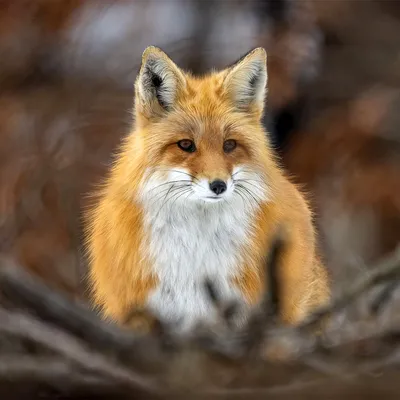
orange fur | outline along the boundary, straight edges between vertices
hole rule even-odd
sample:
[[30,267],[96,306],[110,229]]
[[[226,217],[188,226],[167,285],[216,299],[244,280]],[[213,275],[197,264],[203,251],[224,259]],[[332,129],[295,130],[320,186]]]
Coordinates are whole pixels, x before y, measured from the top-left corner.
[[[150,292],[160,283],[152,271],[152,259],[145,251],[149,238],[149,232],[145,229],[143,221],[143,206],[137,197],[145,172],[149,167],[184,168],[197,178],[224,179],[230,176],[234,167],[238,165],[250,165],[259,171],[269,188],[268,200],[263,201],[251,221],[252,238],[249,244],[238,249],[246,262],[232,279],[232,285],[236,285],[251,305],[259,300],[263,290],[264,259],[277,228],[283,224],[287,228],[288,246],[282,260],[279,272],[282,290],[282,320],[289,323],[297,322],[317,306],[326,301],[329,295],[327,275],[316,254],[315,234],[310,210],[302,194],[285,176],[275,159],[260,121],[263,111],[262,99],[238,104],[235,96],[240,96],[235,91],[246,77],[246,63],[257,61],[266,64],[266,55],[262,49],[256,49],[244,59],[225,71],[213,73],[204,77],[194,77],[178,69],[166,55],[157,49],[152,48],[144,53],[142,67],[136,86],[136,118],[134,130],[126,139],[99,197],[99,201],[89,215],[88,232],[88,247],[90,259],[90,279],[95,304],[101,308],[105,315],[121,323],[131,306],[143,307]],[[140,82],[148,58],[156,55],[168,68],[175,80],[176,88],[173,107],[165,107],[154,99],[145,97]],[[197,148],[195,153],[189,154],[176,147],[176,142],[183,139],[194,140]],[[238,147],[228,155],[221,151],[224,141],[228,138],[236,139]],[[229,81],[230,74],[236,67],[240,73],[232,77]],[[165,100],[170,101],[167,93]]]

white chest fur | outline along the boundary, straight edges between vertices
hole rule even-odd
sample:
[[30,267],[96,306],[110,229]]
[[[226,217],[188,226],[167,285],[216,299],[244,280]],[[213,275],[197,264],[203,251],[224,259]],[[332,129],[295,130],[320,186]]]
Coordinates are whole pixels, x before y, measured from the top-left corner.
[[239,196],[233,196],[227,201],[222,201],[215,204],[188,201],[184,195],[177,201],[146,201],[145,206],[144,224],[149,238],[148,242],[143,244],[143,249],[153,262],[153,271],[159,279],[160,283],[150,296],[148,304],[149,308],[164,321],[177,323],[183,331],[189,330],[198,322],[212,323],[216,315],[214,306],[204,286],[205,279],[210,279],[218,291],[219,296],[226,301],[240,298],[240,293],[232,283],[232,278],[238,275],[243,262],[243,249],[251,238],[251,227],[257,207],[245,201]]

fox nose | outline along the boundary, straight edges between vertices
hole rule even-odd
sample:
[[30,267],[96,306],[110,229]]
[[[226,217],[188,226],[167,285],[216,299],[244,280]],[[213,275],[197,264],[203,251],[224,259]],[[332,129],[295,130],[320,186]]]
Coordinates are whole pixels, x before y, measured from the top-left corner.
[[219,195],[226,191],[227,187],[226,183],[224,181],[220,180],[215,180],[209,184],[210,190],[216,194],[217,195]]

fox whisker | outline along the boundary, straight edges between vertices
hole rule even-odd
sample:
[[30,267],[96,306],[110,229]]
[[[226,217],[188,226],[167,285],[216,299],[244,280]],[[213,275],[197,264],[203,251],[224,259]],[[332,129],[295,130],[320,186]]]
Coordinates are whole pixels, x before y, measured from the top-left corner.
[[166,193],[172,190],[174,191],[184,187],[188,187],[192,185],[191,184],[185,183],[178,185],[172,182],[173,183],[167,182],[171,184],[171,186],[169,187],[164,188],[158,192],[153,194],[149,199],[151,201],[159,201],[165,193]]
[[182,192],[177,192],[179,193],[175,194],[173,198],[171,198],[171,200],[173,199],[173,202],[171,204],[171,208],[173,204],[181,197],[185,194],[192,192],[191,188],[187,188],[187,189],[182,190]]
[[258,205],[260,205],[261,201],[261,199],[248,188],[241,184],[236,184],[236,186],[235,188],[237,192],[241,191],[243,195],[247,197],[249,201],[250,206],[252,202],[254,202]]
[[238,180],[233,180],[234,184],[235,184],[239,183],[248,184],[258,189],[260,187],[255,184],[250,182],[250,181],[254,181],[262,183],[262,181],[261,180],[247,179],[236,179]]
[[173,201],[170,206],[172,206],[176,201],[180,197],[185,194],[188,193],[192,192],[191,185],[187,185],[183,186],[178,187],[174,187],[176,188],[170,190],[165,197],[163,202],[157,214],[157,216],[158,216],[161,210],[171,201]]
[[173,169],[162,169],[158,168],[155,170],[159,171],[170,172],[180,173],[186,175],[190,177],[195,181],[199,179],[195,177],[195,176],[187,172],[179,170]]
[[148,192],[151,192],[159,188],[164,186],[173,184],[178,183],[190,183],[193,181],[189,180],[175,180],[173,181],[168,181],[158,185],[150,189]]
[[238,193],[242,200],[244,204],[251,208],[252,207],[252,203],[251,199],[247,193],[241,188],[237,186],[235,188],[235,192]]

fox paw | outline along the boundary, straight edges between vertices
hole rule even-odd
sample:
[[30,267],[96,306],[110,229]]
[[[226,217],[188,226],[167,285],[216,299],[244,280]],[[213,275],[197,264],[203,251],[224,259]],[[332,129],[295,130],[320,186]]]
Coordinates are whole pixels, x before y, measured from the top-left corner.
[[160,320],[153,314],[149,311],[145,309],[135,307],[130,310],[125,319],[123,325],[129,329],[141,334],[148,334],[157,333],[162,331],[162,324]]

